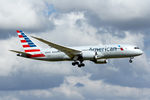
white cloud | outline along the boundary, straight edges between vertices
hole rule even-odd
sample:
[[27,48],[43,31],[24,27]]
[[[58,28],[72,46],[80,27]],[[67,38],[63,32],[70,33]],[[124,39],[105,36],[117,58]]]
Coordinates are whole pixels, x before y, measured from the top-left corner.
[[0,52],[1,57],[0,60],[1,65],[0,68],[0,76],[5,76],[9,75],[13,70],[14,72],[16,68],[16,64],[18,64],[19,63],[16,58],[12,57],[15,56],[11,53],[10,53],[9,49],[10,50],[13,48],[17,48],[18,46],[16,45],[20,45],[19,42],[18,40],[17,42],[17,38],[12,38],[8,40],[0,40],[1,46],[1,51],[3,52]]
[[[73,100],[77,99],[84,100],[98,100],[96,99],[105,100],[110,100],[110,98],[113,100],[123,100],[121,99],[130,100],[130,99],[137,100],[148,100],[150,97],[150,89],[140,88],[127,87],[112,85],[105,83],[102,81],[101,80],[93,81],[89,79],[89,75],[85,76],[79,77],[76,77],[72,76],[66,77],[63,84],[61,84],[61,86],[56,88],[44,90],[40,90],[22,91],[19,93],[22,95],[30,96],[34,96],[40,98],[45,98],[54,99],[54,98],[58,100],[62,99],[69,100]],[[75,85],[79,83],[84,85],[81,88]]]
[[63,43],[76,46],[82,45],[95,44],[99,44],[100,42],[97,38],[97,33],[96,35],[97,29],[93,27],[88,24],[86,19],[84,15],[84,12],[69,12],[71,13],[58,14],[54,14],[49,18],[51,22],[53,22],[55,26],[55,29],[51,31],[46,32],[48,33],[43,33],[42,36],[43,37],[51,41]]
[[102,0],[92,0],[94,1],[86,0],[81,0],[83,1],[77,0],[76,1],[64,0],[60,1],[56,0],[45,0],[48,1],[50,3],[54,4],[56,8],[63,11],[76,10],[86,10],[86,9],[91,11],[97,13],[102,20],[109,21],[123,21],[130,20],[134,18],[141,18],[146,17],[147,19],[147,14],[149,14],[149,1],[147,0],[142,1],[140,0],[125,0],[127,1],[121,0],[106,0],[108,1]]
[[[144,48],[144,35],[141,33],[135,33],[127,31],[122,33],[123,34],[125,35],[122,37],[117,36],[121,33],[116,32],[115,35],[113,32],[113,34],[109,32],[106,31],[105,33],[100,33],[100,35],[96,35],[101,39],[98,40],[102,41],[103,44],[125,44],[136,45],[142,48]],[[103,30],[103,29],[104,28],[100,29]]]
[[[148,25],[146,20],[150,19],[149,18],[149,1],[147,0],[142,1],[140,0],[125,0],[127,1],[121,0],[106,0],[108,1],[102,0],[92,0],[94,1],[86,0],[81,0],[83,1],[78,0],[74,1],[66,0],[60,0],[62,1],[56,0],[35,0],[37,1],[31,0],[25,0],[27,1],[21,0],[16,0],[12,1],[10,0],[6,0],[4,1],[0,1],[0,25],[0,29],[5,30],[11,29],[12,30],[20,28],[22,29],[38,31],[43,29],[44,30],[51,30],[50,25],[52,24],[48,19],[50,8],[46,7],[49,6],[48,3],[52,5],[54,5],[54,9],[56,9],[56,12],[59,13],[59,11],[65,12],[80,11],[86,11],[89,15],[93,13],[100,18],[98,21],[100,20],[106,24],[107,23],[111,23],[115,26],[116,25],[124,27],[130,26],[130,23],[132,27],[136,26],[137,21],[141,21],[137,23],[142,23],[143,26]],[[93,19],[87,19],[90,20],[95,21],[94,17]]]
[[[45,26],[43,26],[46,20],[46,17],[44,17],[42,11],[45,6],[44,2],[41,2],[38,0],[35,2],[27,0],[23,1],[25,0],[13,0],[15,1],[10,0],[6,0],[4,1],[0,1],[0,29],[6,30],[15,29],[28,29],[32,30],[34,29],[38,30],[41,26],[42,28]],[[42,9],[39,9],[40,8]]]
[[[7,82],[13,83],[17,86],[12,89],[16,88],[23,91],[17,91],[20,98],[28,97],[35,98],[42,98],[62,99],[62,98],[71,100],[72,99],[102,99],[124,99],[148,100],[150,90],[147,88],[134,88],[127,86],[130,84],[126,84],[126,87],[117,81],[112,85],[104,82],[101,80],[113,80],[114,77],[109,77],[115,75],[121,76],[117,79],[120,81],[136,79],[133,75],[138,73],[139,81],[147,82],[149,78],[149,65],[147,61],[147,57],[143,57],[137,58],[135,62],[132,66],[126,63],[127,64],[122,63],[119,59],[116,63],[105,65],[96,65],[88,63],[86,67],[82,69],[72,67],[71,63],[61,62],[54,63],[50,62],[45,62],[35,61],[17,57],[12,53],[7,50],[12,49],[17,49],[22,50],[16,36],[5,40],[0,40],[1,46],[1,50],[0,55],[2,56],[0,59],[1,66],[0,67],[0,76],[2,76],[6,79],[9,77],[17,83],[6,81],[5,85],[1,84],[4,88],[8,89]],[[49,30],[45,33],[35,34],[39,37],[41,37],[51,41],[57,43],[67,46],[92,45],[103,44],[115,43],[119,43],[136,44],[143,48],[144,48],[144,35],[141,33],[133,33],[129,31],[123,32],[124,36],[119,38],[119,32],[114,35],[113,32],[99,33],[99,29],[96,28],[89,24],[84,11],[73,11],[69,9],[80,7],[76,9],[88,9],[98,14],[101,19],[106,20],[117,20],[116,17],[120,20],[124,20],[131,19],[140,15],[143,8],[139,7],[138,9],[142,9],[136,12],[136,9],[128,10],[124,11],[124,9],[132,7],[133,2],[130,7],[129,1],[119,1],[115,2],[112,0],[107,1],[102,0],[88,1],[69,1],[56,1],[50,2],[57,8],[65,10],[70,10],[69,12],[63,13],[58,12],[49,16],[48,22],[54,23],[55,27],[53,30]],[[43,11],[44,4],[40,6],[39,1],[35,2],[23,1],[21,0],[16,7],[16,2],[12,2],[12,5],[7,5],[6,8],[3,5],[9,1],[1,1],[1,8],[4,9],[0,14],[0,17],[3,19],[1,23],[5,24],[0,26],[4,29],[12,27],[12,25],[16,28],[17,24],[24,27],[29,28],[27,29],[34,27],[39,28],[43,20],[43,16],[39,16],[38,11],[41,13],[42,9]],[[55,81],[61,86],[48,86],[55,83],[50,83],[58,79],[59,80],[57,76],[66,77],[62,85],[60,81]],[[29,87],[25,87],[29,84],[22,84],[28,82],[34,83],[29,86],[33,87],[38,83],[43,83],[34,88],[39,90],[24,91],[24,89],[32,89]],[[95,81],[89,79],[89,76],[84,77],[83,78],[84,74],[90,74],[100,78]],[[46,90],[41,90],[38,88],[45,88],[44,84],[45,83],[49,83]],[[82,87],[76,87],[77,82],[85,85]],[[124,78],[127,73],[132,75],[126,79]],[[134,87],[138,87],[139,83],[135,83]],[[108,29],[102,27],[101,30],[104,31]],[[120,7],[120,12],[113,12],[119,9]],[[122,72],[126,66],[127,71]],[[10,10],[6,11],[7,6]],[[10,8],[14,8],[16,10],[11,10]],[[145,84],[139,84],[147,87]],[[133,11],[133,15],[129,15],[132,13]],[[28,15],[27,17],[22,15]],[[15,76],[17,74],[19,78]],[[142,80],[144,76],[145,80]],[[126,8],[121,8],[123,6]],[[10,13],[10,18],[8,16]],[[6,22],[6,17],[8,18]],[[146,73],[144,75],[141,73]],[[38,79],[38,81],[34,80]]]
[[[41,37],[51,41],[57,43],[67,46],[93,45],[102,44],[112,44],[116,43],[135,44],[139,45],[140,47],[144,47],[143,40],[143,35],[139,33],[140,34],[134,34],[130,32],[125,32],[125,37],[119,37],[116,35],[112,35],[111,33],[107,32],[105,34],[99,33],[98,35],[98,29],[95,28],[87,23],[87,20],[84,15],[84,12],[70,12],[72,13],[58,14],[50,16],[50,20],[55,24],[55,29],[52,31],[47,31],[47,33],[44,33],[38,34],[38,37]],[[8,50],[13,49],[17,49],[22,50],[19,42],[18,37],[14,37],[6,40],[1,40],[1,44],[2,50],[5,52],[1,52],[2,57],[0,61],[1,61],[1,68],[0,66],[1,72],[0,76],[6,76],[10,75],[14,73],[18,73],[18,71],[28,72],[31,73],[32,71],[37,74],[38,73],[40,73],[46,75],[60,75],[64,76],[69,75],[75,75],[79,74],[80,75],[84,75],[86,72],[83,70],[78,69],[79,70],[75,71],[76,69],[72,68],[71,63],[62,62],[52,63],[54,62],[49,62],[35,61],[22,58],[18,57],[15,57],[15,54],[9,52]],[[147,58],[144,59],[140,58],[136,64],[140,66],[140,61],[141,59],[142,63],[148,66],[147,62]],[[93,69],[90,68],[88,72],[92,73],[89,71],[91,70],[97,70],[95,69],[97,68]],[[143,67],[139,66],[139,69]],[[99,70],[95,72],[99,73]],[[147,66],[145,71],[146,71],[148,67]],[[104,30],[106,29],[102,29],[100,30]],[[92,66],[91,64],[88,66]],[[5,59],[2,58],[5,57]],[[6,62],[10,61],[9,62],[9,63]],[[33,65],[32,66],[32,67],[29,66]]]
[[15,97],[10,95],[11,96],[4,96],[0,97],[0,100],[19,100],[19,99]]

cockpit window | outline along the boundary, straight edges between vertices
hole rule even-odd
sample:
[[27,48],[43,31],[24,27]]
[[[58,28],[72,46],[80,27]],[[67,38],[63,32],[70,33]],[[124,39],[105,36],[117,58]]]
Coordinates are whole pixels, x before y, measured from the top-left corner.
[[134,47],[134,49],[139,49],[139,47]]

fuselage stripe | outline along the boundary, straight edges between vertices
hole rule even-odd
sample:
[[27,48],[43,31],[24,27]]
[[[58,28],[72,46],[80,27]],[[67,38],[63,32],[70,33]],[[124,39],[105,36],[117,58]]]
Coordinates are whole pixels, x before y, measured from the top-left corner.
[[20,31],[18,30],[15,31],[18,33],[20,33]]
[[23,36],[21,35],[17,35],[20,37],[18,38],[23,38]]
[[32,49],[30,50],[25,50],[25,52],[40,52],[40,49]]
[[37,57],[45,57],[45,55],[43,54],[35,54],[27,56],[30,58]]
[[21,43],[26,43],[28,41],[25,40],[21,40]]
[[122,51],[125,49],[121,48],[119,49]]
[[31,46],[29,45],[23,45],[24,48],[29,47]]

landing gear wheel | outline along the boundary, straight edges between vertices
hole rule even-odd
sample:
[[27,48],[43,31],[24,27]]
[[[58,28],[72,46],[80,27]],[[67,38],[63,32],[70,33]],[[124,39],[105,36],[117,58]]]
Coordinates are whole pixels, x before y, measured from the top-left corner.
[[132,63],[133,62],[130,58],[129,62]]
[[81,68],[82,67],[86,65],[82,62],[84,61],[82,55],[81,54],[76,56],[73,58],[74,63],[73,61],[72,64],[74,67],[76,65]]
[[78,65],[79,65],[79,62],[72,62],[72,64],[73,66]]
[[130,58],[129,62],[132,63],[134,61],[132,59],[135,57],[130,57]]
[[72,65],[75,66],[76,65],[73,61]]
[[78,66],[80,69],[82,67],[80,63]]
[[84,67],[86,65],[83,63],[79,64]]
[[79,64],[78,67],[80,67],[80,68],[85,66],[85,64],[83,63]]

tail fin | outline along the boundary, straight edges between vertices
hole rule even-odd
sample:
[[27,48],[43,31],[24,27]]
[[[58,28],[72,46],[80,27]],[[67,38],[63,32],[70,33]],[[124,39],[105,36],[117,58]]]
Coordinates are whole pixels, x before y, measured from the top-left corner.
[[31,58],[34,57],[45,57],[45,56],[40,49],[40,48],[35,45],[27,36],[24,32],[18,30],[16,31],[17,33],[23,48],[26,54],[27,53],[31,54],[30,58],[31,56]]

